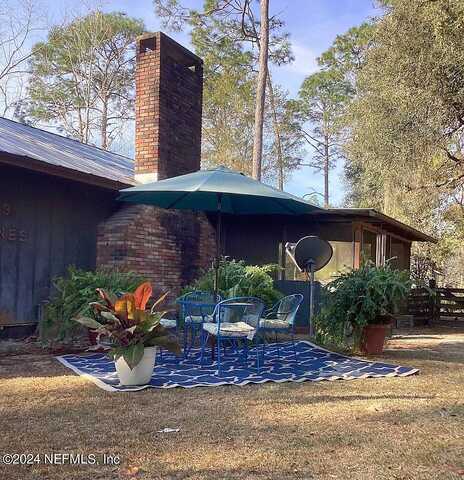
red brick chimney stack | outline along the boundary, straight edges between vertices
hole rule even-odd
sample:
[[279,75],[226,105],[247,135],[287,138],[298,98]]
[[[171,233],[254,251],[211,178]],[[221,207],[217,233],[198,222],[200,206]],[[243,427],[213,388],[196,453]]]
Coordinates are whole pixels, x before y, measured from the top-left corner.
[[[202,96],[202,60],[162,33],[142,35],[137,41],[136,86],[136,116],[135,179],[145,183],[192,172],[200,169]],[[170,291],[170,301],[180,294],[181,287],[189,284],[211,265],[215,244],[215,232],[207,217],[201,213],[162,209],[150,206],[120,203],[118,210],[99,226],[97,244],[97,263],[99,267],[137,273],[152,282],[158,291]]]
[[162,33],[148,33],[137,39],[136,58],[136,99],[135,110],[136,114],[135,159],[135,179],[142,183],[146,183],[192,172],[200,169],[203,68],[203,63],[201,59]]

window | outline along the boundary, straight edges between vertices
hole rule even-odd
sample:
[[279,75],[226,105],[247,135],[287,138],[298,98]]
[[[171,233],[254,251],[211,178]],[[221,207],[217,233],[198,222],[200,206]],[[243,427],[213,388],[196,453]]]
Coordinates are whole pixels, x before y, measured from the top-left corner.
[[362,236],[362,261],[365,262],[371,260],[375,265],[377,258],[377,234],[369,230],[363,229]]
[[[330,243],[333,249],[333,256],[327,265],[322,269],[315,273],[315,279],[323,284],[325,284],[334,279],[337,273],[353,267],[353,247],[352,242],[330,241]],[[299,271],[292,261],[287,257],[286,261],[285,278],[288,280],[306,280],[305,275]]]

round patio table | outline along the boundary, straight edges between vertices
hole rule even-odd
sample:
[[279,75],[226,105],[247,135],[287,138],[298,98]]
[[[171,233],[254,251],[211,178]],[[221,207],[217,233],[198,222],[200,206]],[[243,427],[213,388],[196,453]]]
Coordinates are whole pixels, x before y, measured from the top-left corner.
[[227,303],[222,305],[222,307],[244,307],[251,306],[255,305],[253,303],[241,302],[235,302],[233,303]]

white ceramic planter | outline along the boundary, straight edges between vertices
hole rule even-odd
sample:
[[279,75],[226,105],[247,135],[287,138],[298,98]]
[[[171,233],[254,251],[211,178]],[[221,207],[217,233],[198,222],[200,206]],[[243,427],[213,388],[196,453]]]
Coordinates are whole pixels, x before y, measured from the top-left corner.
[[149,383],[151,377],[154,369],[157,351],[158,347],[148,347],[144,349],[144,354],[140,362],[131,370],[122,356],[115,363],[116,370],[120,380],[121,385],[131,386],[134,385],[143,385]]

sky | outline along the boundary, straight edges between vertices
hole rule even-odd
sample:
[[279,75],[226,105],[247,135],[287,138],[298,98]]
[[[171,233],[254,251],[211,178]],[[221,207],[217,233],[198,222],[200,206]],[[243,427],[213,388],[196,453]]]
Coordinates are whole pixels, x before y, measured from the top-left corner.
[[[270,14],[277,14],[285,20],[287,30],[290,34],[295,60],[292,64],[274,68],[272,72],[273,80],[289,91],[292,96],[297,95],[299,88],[305,77],[317,70],[317,57],[330,46],[337,35],[379,13],[374,4],[374,0],[270,0]],[[123,11],[131,16],[143,19],[148,30],[156,31],[161,29],[160,22],[154,12],[152,0],[102,0],[101,7],[106,11]],[[285,186],[285,190],[300,196],[314,191],[323,193],[323,175],[314,173],[310,167],[303,167],[294,173]],[[44,0],[46,9],[51,21],[59,21],[68,12],[79,10],[85,2],[74,0]],[[332,206],[340,206],[344,196],[342,176],[343,168],[341,164],[332,173],[330,178],[331,202]],[[190,43],[188,31],[182,32],[165,32],[188,48]],[[200,9],[203,0],[185,0],[182,4]],[[96,7],[93,2],[87,7]]]

